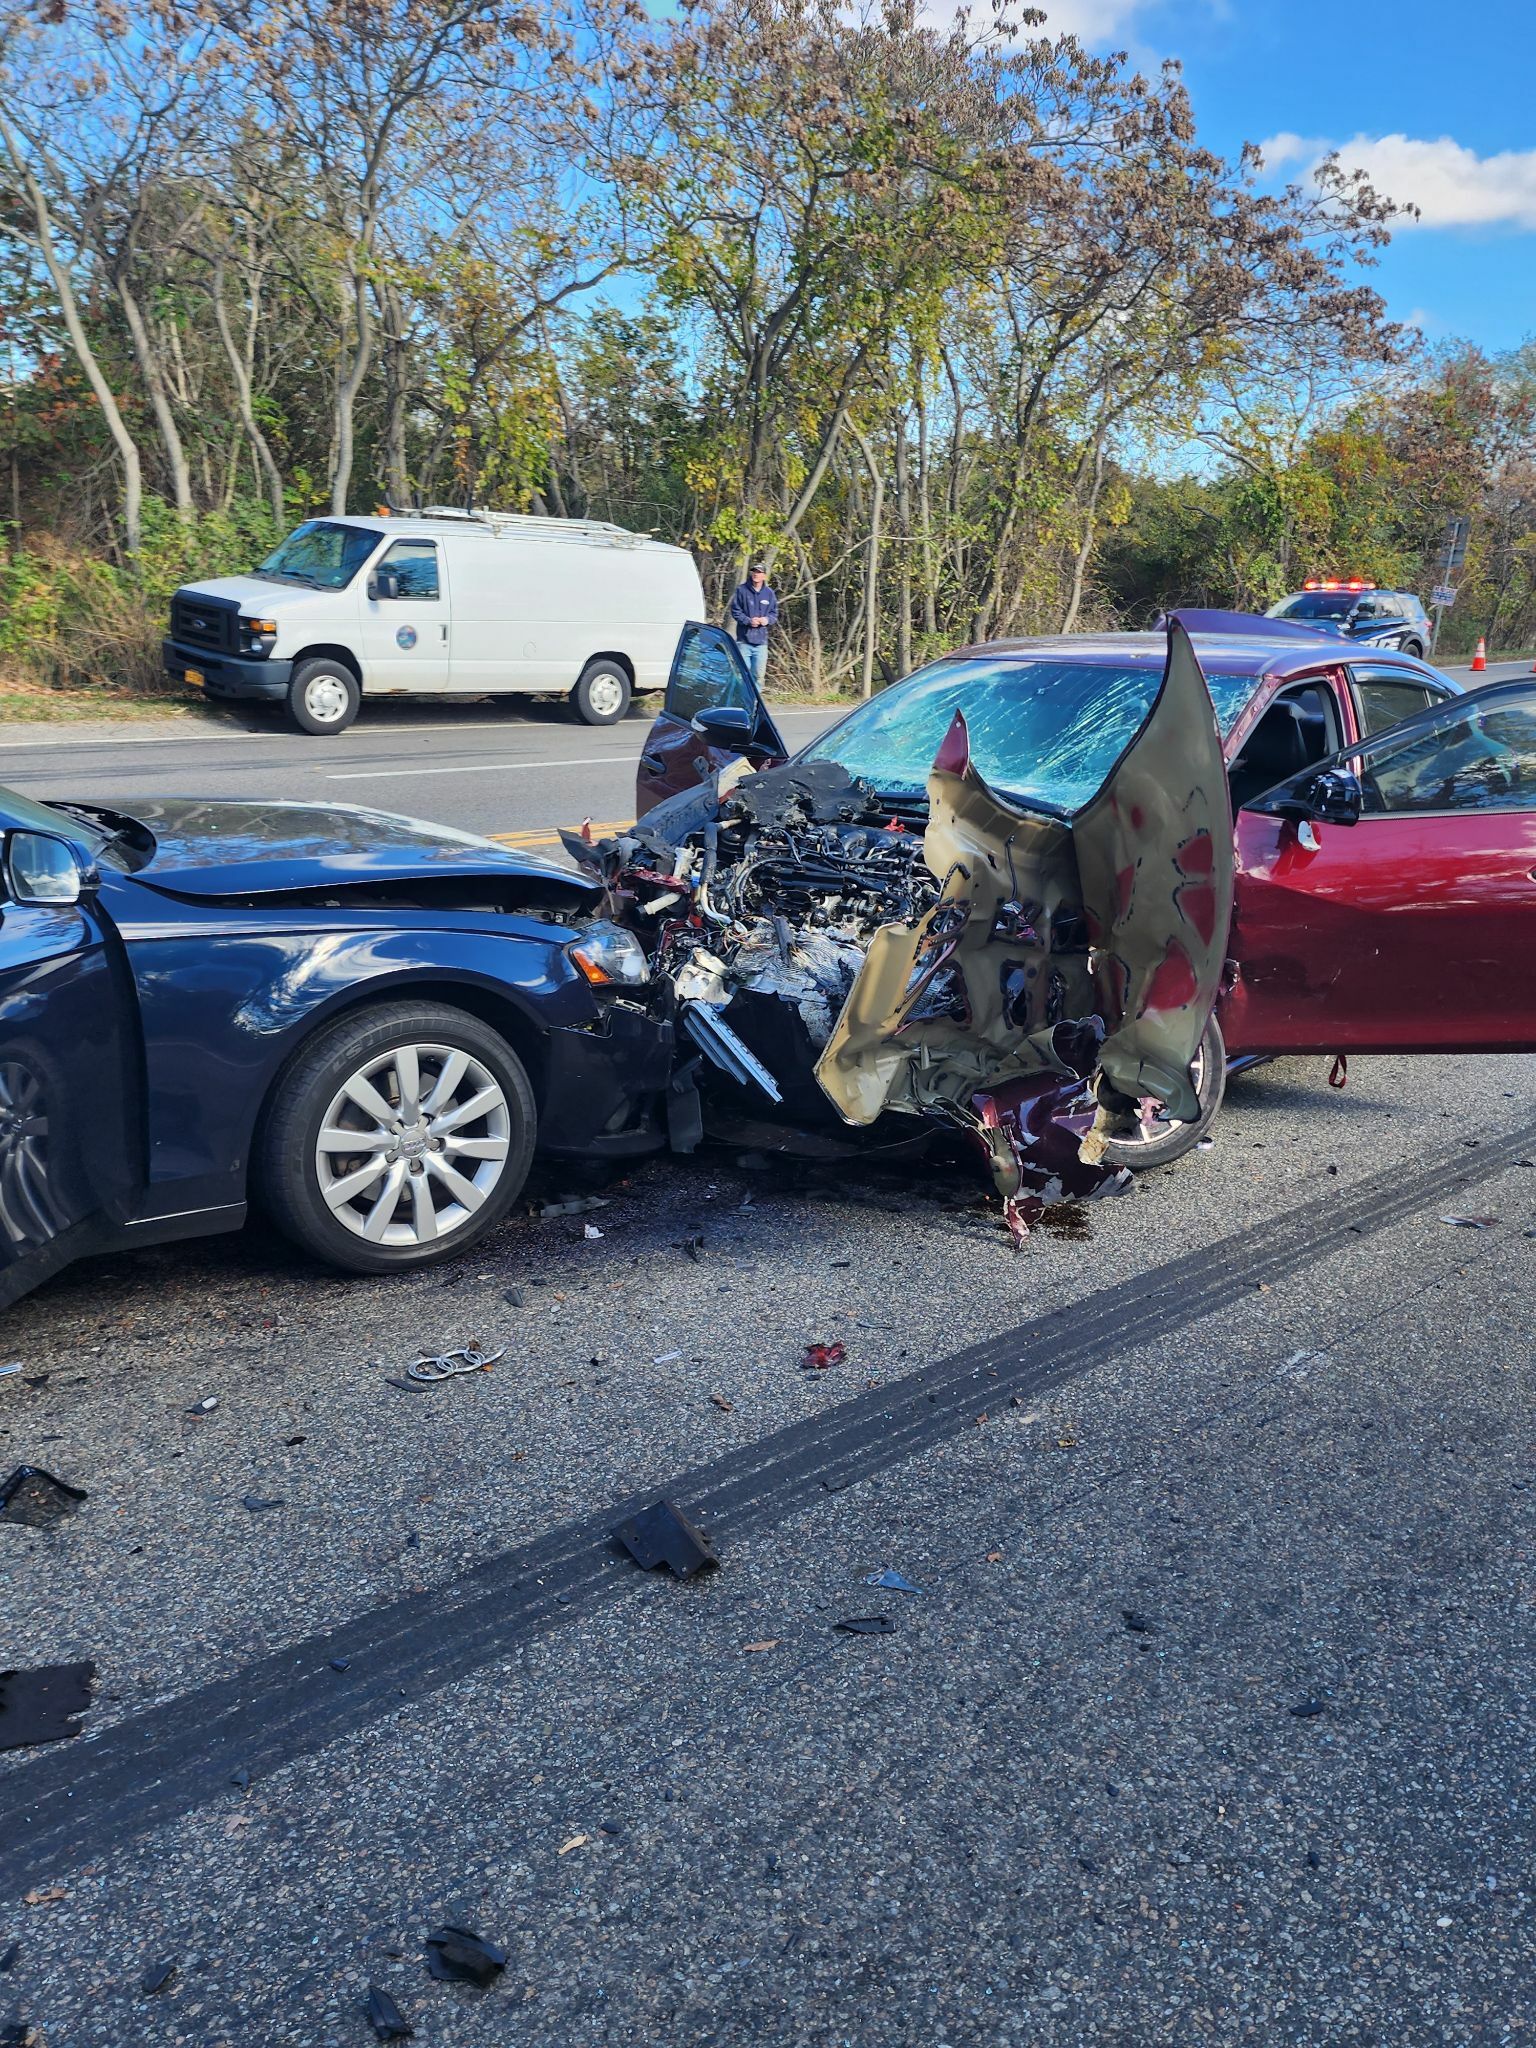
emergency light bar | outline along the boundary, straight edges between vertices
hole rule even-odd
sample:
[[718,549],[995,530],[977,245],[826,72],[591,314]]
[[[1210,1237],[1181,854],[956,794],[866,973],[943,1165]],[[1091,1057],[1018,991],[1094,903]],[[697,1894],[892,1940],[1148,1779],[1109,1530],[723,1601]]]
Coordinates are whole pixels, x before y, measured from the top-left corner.
[[1304,584],[1305,591],[1340,591],[1361,592],[1373,590],[1377,587],[1374,583],[1358,580],[1341,581],[1309,579]]

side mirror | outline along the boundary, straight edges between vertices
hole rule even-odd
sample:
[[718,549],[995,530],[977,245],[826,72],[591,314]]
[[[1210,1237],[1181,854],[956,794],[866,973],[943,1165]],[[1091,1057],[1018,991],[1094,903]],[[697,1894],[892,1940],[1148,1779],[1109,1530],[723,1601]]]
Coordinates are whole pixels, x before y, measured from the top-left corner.
[[399,578],[396,570],[387,567],[373,570],[367,579],[366,594],[370,601],[391,600],[399,598]]
[[742,748],[750,742],[755,728],[754,717],[747,711],[735,706],[715,706],[702,709],[691,721],[691,729],[700,736],[718,745]]
[[1301,821],[1310,820],[1352,826],[1359,822],[1363,809],[1363,791],[1358,777],[1348,770],[1337,767],[1319,770],[1299,781],[1274,807],[1280,814]]
[[19,831],[10,834],[5,844],[4,865],[5,894],[15,903],[65,907],[79,902],[89,883],[73,849],[64,840],[33,832]]

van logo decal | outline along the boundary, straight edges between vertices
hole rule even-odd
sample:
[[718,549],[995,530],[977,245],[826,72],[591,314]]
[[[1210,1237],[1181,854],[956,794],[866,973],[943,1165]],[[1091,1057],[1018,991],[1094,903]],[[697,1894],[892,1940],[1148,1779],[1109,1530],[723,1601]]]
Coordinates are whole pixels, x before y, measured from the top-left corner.
[[407,650],[415,646],[417,639],[417,632],[414,627],[407,625],[399,628],[395,636],[398,646]]

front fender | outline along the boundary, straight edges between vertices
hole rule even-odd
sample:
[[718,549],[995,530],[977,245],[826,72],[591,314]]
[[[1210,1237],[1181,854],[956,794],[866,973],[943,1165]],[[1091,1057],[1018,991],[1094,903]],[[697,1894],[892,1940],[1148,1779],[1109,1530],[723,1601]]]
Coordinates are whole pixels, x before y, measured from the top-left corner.
[[443,928],[315,929],[313,912],[292,912],[290,925],[281,913],[263,912],[259,924],[236,913],[195,913],[124,933],[141,1011],[146,1064],[149,1182],[177,1184],[178,1207],[242,1199],[256,1120],[275,1076],[301,1043],[334,1016],[362,1001],[405,997],[414,989],[460,985],[514,1012],[535,1033],[590,1024],[599,1016],[592,990],[565,956],[570,930],[509,916],[505,933]]

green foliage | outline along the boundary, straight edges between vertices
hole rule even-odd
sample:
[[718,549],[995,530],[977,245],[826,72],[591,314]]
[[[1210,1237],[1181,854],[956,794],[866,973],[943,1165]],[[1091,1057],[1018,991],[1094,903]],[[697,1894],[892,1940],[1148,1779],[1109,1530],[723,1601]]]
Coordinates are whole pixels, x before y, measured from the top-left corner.
[[247,571],[282,538],[265,503],[247,500],[183,525],[160,499],[151,499],[145,507],[145,543],[135,573],[94,556],[45,542],[0,565],[0,679],[51,689],[164,689],[159,649],[171,593],[184,582]]

